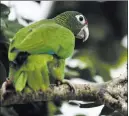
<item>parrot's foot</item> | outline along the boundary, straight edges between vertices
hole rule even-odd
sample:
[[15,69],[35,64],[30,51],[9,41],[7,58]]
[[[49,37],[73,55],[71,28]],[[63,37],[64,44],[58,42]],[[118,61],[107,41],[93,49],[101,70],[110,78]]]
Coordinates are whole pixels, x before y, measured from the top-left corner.
[[70,91],[73,93],[77,92],[76,91],[75,86],[67,80],[62,80],[64,81],[57,80],[56,83],[57,86],[64,84],[66,84],[70,87]]
[[11,80],[7,79],[6,80],[2,85],[1,90],[1,98],[2,100],[6,98],[9,94],[14,92],[15,90],[15,89]]

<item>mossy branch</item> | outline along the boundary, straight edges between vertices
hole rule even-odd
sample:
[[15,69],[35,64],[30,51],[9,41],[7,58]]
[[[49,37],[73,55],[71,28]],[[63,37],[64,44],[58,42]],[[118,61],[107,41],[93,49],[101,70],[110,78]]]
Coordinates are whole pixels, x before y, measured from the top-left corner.
[[[65,85],[65,84],[58,87],[54,85],[51,85],[49,89],[45,92],[34,92],[29,94],[23,93],[22,94],[18,93],[12,93],[5,99],[0,101],[2,106],[5,107],[9,105],[18,104],[24,104],[32,102],[43,101],[50,101],[54,99],[63,100],[74,100],[89,101],[93,101],[98,104],[103,104],[108,107],[114,110],[116,110],[120,112],[125,115],[127,115],[127,73],[123,73],[125,74],[119,75],[121,76],[110,81],[100,84],[95,83],[77,84],[73,84],[75,87],[76,92],[74,93],[71,92],[68,85]],[[1,96],[1,92],[0,90],[0,94]]]

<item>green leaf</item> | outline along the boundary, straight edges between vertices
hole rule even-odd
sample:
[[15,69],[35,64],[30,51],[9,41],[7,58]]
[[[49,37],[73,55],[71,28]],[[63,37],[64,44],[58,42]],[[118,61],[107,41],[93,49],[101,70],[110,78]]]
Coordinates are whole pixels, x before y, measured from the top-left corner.
[[120,53],[118,58],[115,64],[110,66],[113,68],[117,68],[127,61],[128,55],[127,51],[128,53],[127,49],[128,48],[126,48],[121,45],[120,46]]
[[6,28],[3,30],[5,35],[8,37],[6,38],[12,39],[10,38],[14,38],[13,37],[19,29],[23,28],[24,26],[20,24],[19,24],[17,20],[13,21],[9,21],[8,19],[4,19],[6,24],[7,24],[7,28]]
[[69,78],[75,77],[79,77],[79,72],[75,70],[73,70],[67,69],[65,73],[66,73],[65,76],[66,77],[71,77]]
[[81,50],[73,56],[73,59],[78,59],[82,61],[83,61],[86,66],[85,68],[88,68],[91,72],[93,78],[96,74],[102,76],[105,82],[106,81],[107,81],[111,79],[110,72],[111,69],[113,68],[117,68],[119,67],[126,62],[127,62],[127,48],[124,48],[121,44],[121,42],[117,41],[112,41],[114,42],[110,41],[112,42],[108,41],[110,42],[106,42],[98,46],[93,46],[92,49],[87,49],[85,48]]
[[0,21],[1,19],[1,29],[3,29],[7,28],[7,25],[3,19],[1,17]]
[[79,59],[85,63],[86,65],[86,69],[87,67],[90,71],[92,76],[91,78],[95,76],[97,72],[100,76],[102,76],[104,80],[105,81],[110,80],[111,79],[109,69],[110,71],[110,68],[107,64],[102,62],[99,58],[97,54],[97,52],[92,50],[92,51],[87,49],[83,49],[85,50],[82,50],[76,54],[75,55],[73,58],[75,58]]

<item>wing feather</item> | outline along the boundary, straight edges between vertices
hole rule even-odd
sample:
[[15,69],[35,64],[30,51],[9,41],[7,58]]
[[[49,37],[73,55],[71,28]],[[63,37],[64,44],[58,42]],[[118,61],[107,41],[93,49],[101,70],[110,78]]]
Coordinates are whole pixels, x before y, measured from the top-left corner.
[[55,23],[49,23],[51,24],[46,23],[48,24],[41,24],[41,25],[36,27],[32,29],[30,33],[26,35],[23,39],[19,41],[18,39],[14,40],[14,42],[12,46],[16,48],[17,49],[22,52],[25,51],[31,54],[42,54],[47,53],[45,54],[54,53],[63,58],[67,57],[73,52],[74,48],[75,39],[73,33],[68,29],[62,26]]

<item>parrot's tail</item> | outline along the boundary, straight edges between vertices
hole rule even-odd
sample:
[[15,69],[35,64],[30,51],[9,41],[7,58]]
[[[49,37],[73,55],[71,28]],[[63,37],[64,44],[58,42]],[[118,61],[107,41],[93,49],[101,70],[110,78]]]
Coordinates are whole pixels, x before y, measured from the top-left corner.
[[[49,71],[48,66],[48,62],[52,61],[53,60],[53,56],[51,55],[46,54],[42,54],[28,55],[27,53],[26,57],[23,57],[21,59],[24,58],[25,61],[24,62],[23,61],[21,67],[18,63],[18,67],[17,64],[15,64],[16,66],[10,66],[9,77],[13,81],[16,91],[21,91],[25,90],[26,87],[28,92],[28,87],[35,91],[39,90],[43,90],[43,91],[47,89],[48,88],[50,84]],[[20,60],[20,59],[20,55],[18,60],[16,59],[17,61]],[[14,63],[12,64],[14,65]]]

